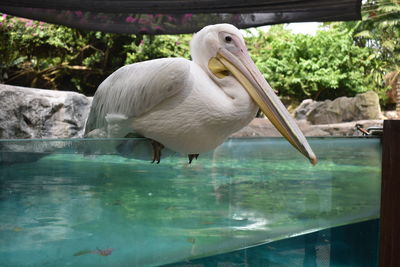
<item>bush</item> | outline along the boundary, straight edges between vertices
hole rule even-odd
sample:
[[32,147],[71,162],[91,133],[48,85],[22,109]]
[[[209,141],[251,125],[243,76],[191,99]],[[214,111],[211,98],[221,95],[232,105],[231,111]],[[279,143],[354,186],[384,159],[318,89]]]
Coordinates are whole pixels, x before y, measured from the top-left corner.
[[[182,57],[189,58],[189,41],[192,35],[162,35],[158,36],[126,35],[84,31],[61,26],[3,15],[0,19],[0,82],[24,86],[62,90],[78,91],[87,95],[93,95],[98,85],[110,74],[123,65],[146,60],[164,57]],[[351,31],[333,27],[326,31],[320,31],[314,36],[292,33],[281,25],[271,27],[269,32],[258,31],[256,34],[246,37],[250,52],[256,64],[279,95],[292,101],[300,101],[306,98],[311,98],[320,100],[334,98],[340,96],[352,96],[357,93],[381,87],[371,76],[371,69],[380,65],[371,48],[355,46]]]
[[324,31],[318,31],[315,36],[300,34],[294,34],[280,25],[271,27],[268,33],[259,31],[256,35],[248,38],[248,42],[253,44],[249,49],[257,65],[275,90],[281,95],[286,96],[299,101],[306,98],[310,98],[318,100],[331,99],[341,96],[352,96],[358,93],[376,89],[376,85],[367,74],[373,60],[373,50],[366,48],[358,47],[354,43],[350,32],[331,29]]
[[[78,91],[87,95],[93,95],[99,84],[114,71],[123,65],[154,58],[173,56],[179,55],[188,57],[189,52],[187,41],[191,36],[148,36],[122,35],[98,32],[84,31],[51,24],[3,15],[0,19],[0,82],[23,86],[61,90]],[[184,42],[179,40],[183,38]]]

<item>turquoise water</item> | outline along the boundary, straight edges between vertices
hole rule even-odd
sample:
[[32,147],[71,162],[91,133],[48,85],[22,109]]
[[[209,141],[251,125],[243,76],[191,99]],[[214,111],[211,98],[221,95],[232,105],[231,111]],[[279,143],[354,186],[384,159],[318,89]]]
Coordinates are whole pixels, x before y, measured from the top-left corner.
[[240,250],[194,260],[164,265],[164,267],[179,267],[234,266],[280,266],[291,267],[295,266],[314,267],[351,267],[355,266],[366,267],[374,267],[378,266],[378,236],[379,220],[371,220],[364,222],[358,223],[326,229],[265,244]]
[[[127,155],[132,149],[131,140],[98,140],[0,141],[0,214],[0,266],[153,266],[196,259],[243,249],[280,240],[286,240],[336,227],[374,220],[379,217],[381,148],[379,139],[363,138],[338,138],[310,139],[310,143],[319,158],[319,164],[313,167],[283,139],[231,139],[214,151],[201,156],[189,166],[186,157],[170,153],[159,165],[123,156],[147,157],[146,145],[133,147],[134,154]],[[104,250],[113,249],[107,256],[100,256],[97,249]]]

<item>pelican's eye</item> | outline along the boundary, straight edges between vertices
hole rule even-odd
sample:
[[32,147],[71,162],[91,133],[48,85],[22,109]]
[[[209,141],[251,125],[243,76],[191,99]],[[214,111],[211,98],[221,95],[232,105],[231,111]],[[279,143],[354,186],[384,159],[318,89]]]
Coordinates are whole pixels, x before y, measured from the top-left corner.
[[230,36],[226,36],[225,39],[226,42],[229,43],[232,41],[232,37]]

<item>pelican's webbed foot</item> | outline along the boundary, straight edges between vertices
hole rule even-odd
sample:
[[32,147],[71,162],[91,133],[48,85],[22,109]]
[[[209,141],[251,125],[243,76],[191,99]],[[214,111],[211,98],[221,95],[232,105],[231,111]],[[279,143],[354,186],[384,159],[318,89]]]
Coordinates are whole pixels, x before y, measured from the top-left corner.
[[161,155],[161,150],[165,147],[162,144],[154,140],[151,141],[151,142],[153,149],[153,158],[152,163],[156,162],[158,164],[160,163]]
[[193,159],[195,158],[196,160],[198,158],[199,154],[189,154],[188,156],[189,160],[189,164],[191,164]]

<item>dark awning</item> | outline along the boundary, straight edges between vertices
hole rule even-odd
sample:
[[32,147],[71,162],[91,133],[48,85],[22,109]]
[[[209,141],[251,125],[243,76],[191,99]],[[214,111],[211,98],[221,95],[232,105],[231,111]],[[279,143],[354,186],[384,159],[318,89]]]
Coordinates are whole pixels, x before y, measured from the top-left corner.
[[361,0],[114,0],[0,0],[0,12],[17,16],[84,29],[119,33],[166,34],[189,33],[197,31],[206,25],[218,23],[231,23],[240,28],[244,28],[282,23],[299,22],[313,22],[357,20],[361,18],[360,12]]

